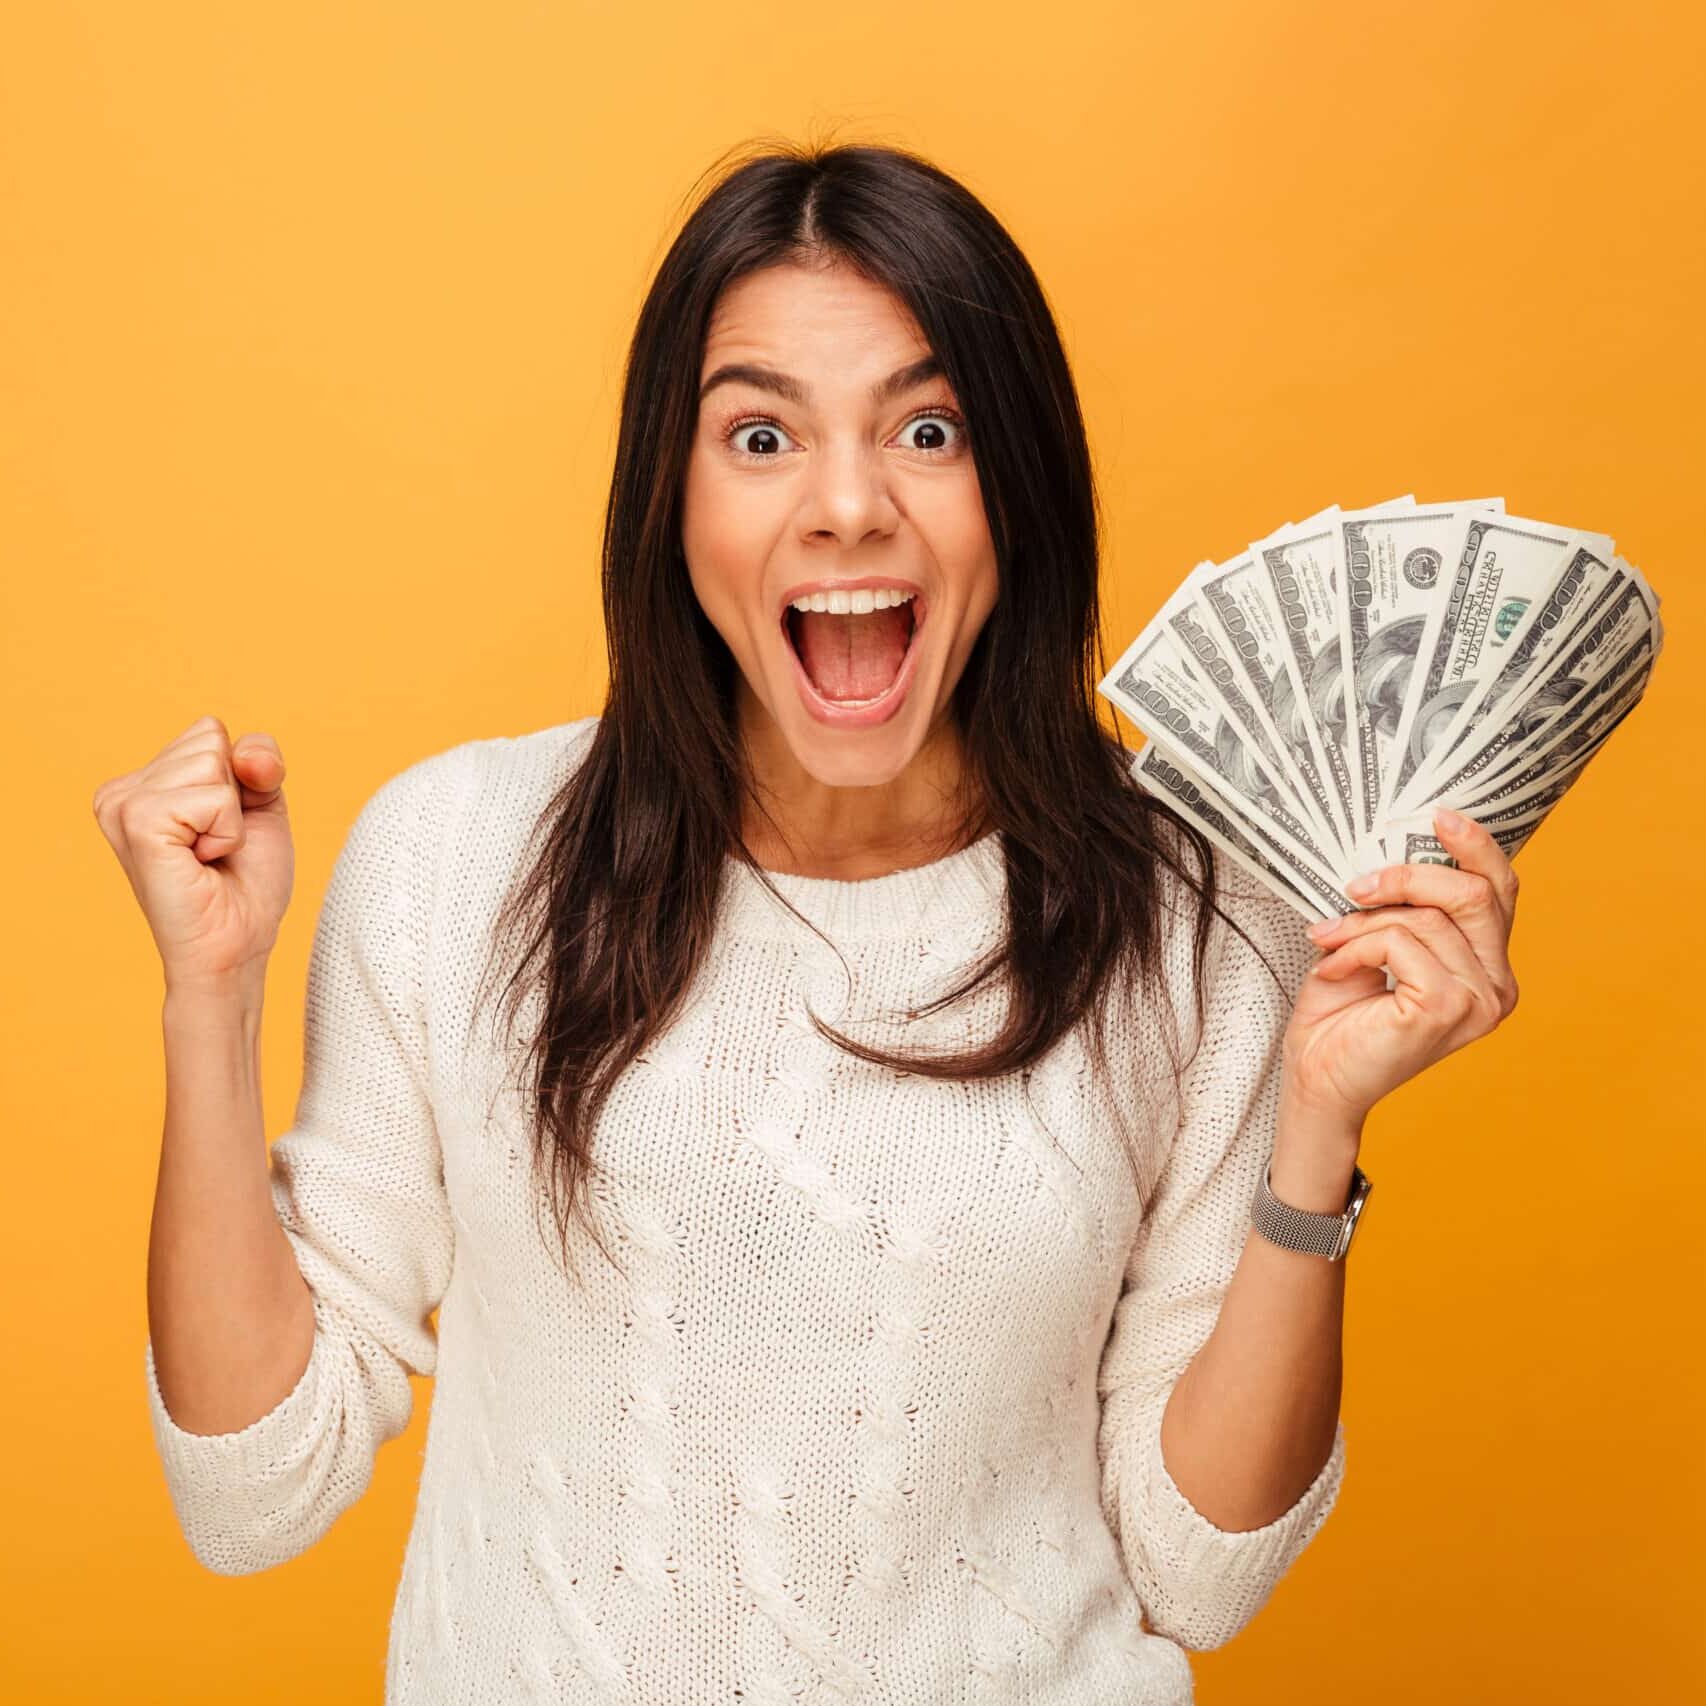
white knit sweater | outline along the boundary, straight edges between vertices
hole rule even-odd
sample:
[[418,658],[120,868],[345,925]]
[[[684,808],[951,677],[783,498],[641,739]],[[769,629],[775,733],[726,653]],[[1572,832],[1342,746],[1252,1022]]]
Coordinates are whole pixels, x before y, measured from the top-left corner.
[[[366,802],[337,861],[314,938],[307,995],[305,1076],[294,1124],[270,1149],[275,1204],[313,1295],[318,1330],[305,1372],[277,1407],[237,1432],[203,1437],[175,1426],[145,1355],[151,1421],[179,1525],[205,1567],[232,1576],[269,1568],[309,1548],[368,1486],[375,1452],[410,1420],[413,1375],[435,1375],[417,1508],[390,1627],[386,1706],[494,1706],[516,1702],[771,1706],[854,1700],[897,1706],[1181,1706],[1194,1698],[1186,1651],[1224,1644],[1255,1615],[1330,1513],[1343,1476],[1344,1437],[1294,1509],[1255,1531],[1221,1531],[1184,1499],[1160,1456],[1160,1417],[1173,1383],[1209,1334],[1247,1234],[1249,1206],[1272,1146],[1281,1030],[1314,951],[1298,914],[1223,862],[1228,908],[1274,960],[1288,995],[1217,919],[1202,1047],[1175,1096],[1157,1012],[1125,1013],[1111,1030],[1112,1083],[1095,1082],[1076,1034],[1027,1077],[946,1083],[864,1064],[812,1033],[804,1004],[859,1035],[919,1047],[993,1034],[1000,993],[906,1025],[871,1016],[942,990],[1001,930],[1004,868],[995,835],[935,863],[854,882],[780,874],[776,884],[833,938],[856,981],[852,1007],[839,959],[730,859],[717,941],[680,1019],[618,1083],[596,1133],[600,1234],[628,1272],[619,1275],[576,1224],[577,1285],[565,1277],[527,1144],[515,1054],[463,1040],[492,915],[530,832],[596,726],[589,718],[519,737],[470,741],[405,768]],[[1189,912],[1169,916],[1168,987],[1191,1043]],[[1138,1186],[1123,1157],[1121,1117],[1139,1138]]]

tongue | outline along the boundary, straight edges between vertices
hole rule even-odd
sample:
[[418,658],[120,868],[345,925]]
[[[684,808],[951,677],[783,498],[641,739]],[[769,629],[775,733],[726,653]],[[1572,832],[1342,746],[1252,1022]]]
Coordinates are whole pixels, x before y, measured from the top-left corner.
[[902,605],[858,615],[811,612],[793,612],[791,631],[805,671],[821,695],[830,700],[858,700],[878,697],[892,684],[903,662],[910,635],[910,617]]

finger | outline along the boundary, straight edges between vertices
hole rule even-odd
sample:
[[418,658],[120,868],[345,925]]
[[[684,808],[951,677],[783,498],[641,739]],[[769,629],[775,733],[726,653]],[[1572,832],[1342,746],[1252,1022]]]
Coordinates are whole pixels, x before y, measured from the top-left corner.
[[[1509,895],[1496,884],[1493,878],[1465,863],[1456,868],[1432,862],[1387,864],[1347,885],[1346,893],[1361,905],[1397,902],[1437,906],[1461,918],[1495,920],[1501,938],[1508,929],[1514,907],[1514,870]],[[1512,870],[1508,860],[1485,830],[1475,825],[1475,832],[1484,837],[1507,871]]]
[[[1520,883],[1511,860],[1489,830],[1468,815],[1440,805],[1434,811],[1435,828],[1443,845],[1456,861],[1458,870],[1486,879],[1498,898],[1508,925],[1512,921]],[[1450,867],[1434,866],[1437,871]]]
[[156,755],[157,760],[180,750],[205,748],[210,745],[229,746],[229,734],[223,720],[213,713],[197,719],[178,735],[164,745]]
[[1462,980],[1452,975],[1425,943],[1407,929],[1387,925],[1355,936],[1313,967],[1311,975],[1330,981],[1360,967],[1389,967],[1395,983],[1390,993],[1405,1017],[1417,1016],[1441,1031],[1450,1031],[1472,1016],[1476,1007],[1475,993]]
[[[1361,906],[1396,903],[1437,907],[1450,915],[1496,983],[1514,981],[1509,976],[1508,944],[1514,921],[1514,893],[1503,893],[1488,876],[1474,870],[1425,862],[1386,865],[1371,873],[1346,889]],[[1487,835],[1495,853],[1509,871],[1504,854]]]
[[233,768],[246,793],[268,798],[276,795],[282,785],[285,773],[285,764],[276,742],[270,735],[258,733],[242,736],[232,749]]
[[152,846],[169,843],[191,847],[204,862],[243,845],[242,812],[230,787],[226,782],[204,782],[163,790],[145,791],[126,801],[118,813],[127,849],[148,851]]
[[1357,935],[1384,928],[1407,929],[1429,947],[1449,973],[1467,984],[1493,1020],[1501,1019],[1506,1011],[1499,987],[1454,919],[1437,907],[1402,905],[1356,913],[1336,922],[1338,927],[1323,934],[1335,947]]

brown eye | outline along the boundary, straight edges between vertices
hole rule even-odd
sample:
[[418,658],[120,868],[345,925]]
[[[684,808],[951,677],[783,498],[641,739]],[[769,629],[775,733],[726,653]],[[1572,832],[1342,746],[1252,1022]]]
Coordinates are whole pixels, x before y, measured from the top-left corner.
[[[750,419],[733,423],[726,433],[727,441],[738,455],[767,458],[776,456],[791,443],[786,433],[774,422],[766,419]],[[749,435],[744,443],[740,443],[741,435]]]
[[954,448],[958,441],[956,435],[963,435],[963,425],[952,415],[942,411],[932,411],[916,417],[902,429],[902,438],[907,448],[930,452],[939,452]]

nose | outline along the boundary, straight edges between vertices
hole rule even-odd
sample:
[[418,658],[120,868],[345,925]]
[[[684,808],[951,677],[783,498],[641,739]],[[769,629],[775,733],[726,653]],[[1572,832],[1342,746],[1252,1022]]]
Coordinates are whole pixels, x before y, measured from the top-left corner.
[[888,472],[879,451],[858,442],[835,442],[815,452],[801,501],[799,528],[803,542],[822,544],[833,541],[847,549],[873,536],[881,537],[893,532],[901,516],[888,485]]

